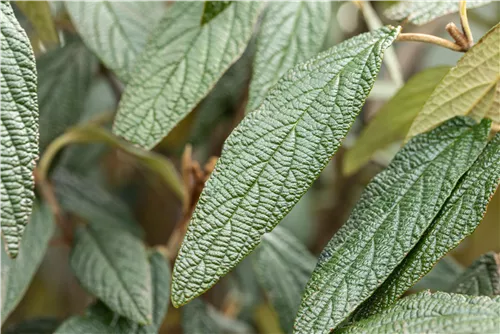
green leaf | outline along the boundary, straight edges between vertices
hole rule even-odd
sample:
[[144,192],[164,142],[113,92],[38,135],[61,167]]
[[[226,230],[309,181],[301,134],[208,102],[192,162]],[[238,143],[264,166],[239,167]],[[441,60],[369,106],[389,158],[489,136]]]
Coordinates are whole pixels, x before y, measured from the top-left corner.
[[237,2],[230,6],[206,25],[200,26],[200,19],[203,9],[203,2],[175,2],[157,27],[131,75],[131,79],[123,95],[113,129],[115,133],[134,143],[150,149],[164,137],[205,97],[228,68],[241,56],[251,37],[261,6],[261,2]]
[[75,27],[87,46],[99,57],[106,66],[114,71],[121,80],[128,81],[138,55],[143,51],[149,36],[165,11],[165,5],[161,2],[150,2],[144,1],[122,2],[99,1],[95,2],[79,1],[69,1],[65,4]]
[[[413,122],[406,138],[408,139],[418,134],[429,130],[446,120],[458,115],[470,115],[474,108],[486,97],[490,91],[496,87],[500,79],[500,67],[497,62],[500,57],[500,48],[497,47],[500,43],[500,24],[497,24],[474,46],[458,61],[457,66],[451,69],[436,88],[419,113]],[[500,114],[500,108],[496,111]]]
[[436,262],[460,243],[466,236],[471,234],[479,224],[486,210],[487,204],[498,186],[500,179],[500,135],[497,135],[488,145],[470,169],[460,181],[434,221],[427,229],[418,243],[371,298],[364,304],[358,314],[365,317],[378,311],[391,304],[423,276],[430,271]]
[[60,320],[54,317],[39,317],[35,318],[31,318],[7,327],[3,332],[5,334],[53,334],[59,325],[60,324]]
[[84,110],[84,103],[91,80],[97,68],[98,61],[78,39],[70,39],[64,47],[52,50],[37,59],[37,67],[39,76],[38,85],[38,95],[40,107],[40,148],[42,152],[50,142],[65,131],[68,126],[77,123]]
[[[441,1],[427,2],[405,1],[401,1],[397,4],[392,6],[384,12],[385,16],[393,20],[401,20],[405,19],[410,22],[416,25],[422,25],[442,16],[459,11],[459,1]],[[482,6],[491,2],[492,1],[478,0],[467,0],[467,8],[473,8]]]
[[356,172],[366,163],[367,163],[377,150],[383,149],[393,142],[404,139],[414,119],[441,80],[448,72],[450,68],[442,66],[425,70],[416,74],[378,111],[374,117],[363,130],[357,139],[353,147],[348,150],[343,161],[343,174],[350,175]]
[[305,61],[318,53],[323,45],[330,21],[331,11],[331,2],[318,2],[302,1],[300,2],[270,2],[267,7],[262,20],[259,31],[256,37],[256,50],[254,58],[252,79],[250,87],[248,104],[246,110],[251,112],[261,105],[268,92],[288,70],[298,63]]
[[203,12],[201,21],[201,25],[207,24],[207,23],[213,19],[222,12],[230,5],[231,5],[232,1],[205,1],[204,4]]
[[48,46],[59,44],[59,38],[54,25],[50,8],[48,1],[16,1],[15,4],[27,18],[33,27],[41,41]]
[[100,299],[110,308],[118,314],[144,325],[151,323],[152,319],[151,277],[145,249],[143,244],[136,238],[126,231],[108,227],[93,225],[89,225],[78,230],[75,236],[75,242],[70,257],[70,264],[76,276],[84,288]]
[[314,268],[316,261],[315,257],[311,255],[304,245],[299,241],[283,227],[278,226],[270,233],[264,235],[261,245],[255,250],[254,265],[259,283],[266,292],[274,308],[278,314],[282,328],[287,334],[292,332],[294,319],[300,304],[302,294],[308,280]]
[[211,307],[199,298],[194,300],[190,303],[182,308],[182,325],[184,333],[195,334],[206,334],[204,333],[217,334],[222,333],[217,323],[211,314],[215,312]]
[[500,298],[478,297],[472,297],[455,294],[422,292],[402,299],[393,306],[374,316],[339,331],[339,333],[379,333],[383,334],[392,333],[438,333],[443,334],[448,333],[452,334],[459,333],[496,333],[500,325]]
[[19,251],[20,241],[32,210],[34,195],[34,184],[33,171],[38,155],[38,108],[36,90],[37,75],[34,56],[27,36],[15,17],[9,2],[4,1],[0,3],[1,11],[0,17],[1,25],[1,80],[1,130],[0,137],[1,159],[0,185],[1,207],[1,226],[2,236],[10,256],[16,257]]
[[451,291],[457,293],[472,295],[480,295],[489,296],[500,295],[500,254],[489,252],[478,258],[452,285]]
[[476,126],[470,119],[456,118],[429,133],[416,137],[400,150],[386,170],[378,174],[370,183],[362,194],[349,219],[333,237],[322,252],[317,265],[306,288],[294,328],[299,332],[329,332],[345,319],[380,286],[417,243],[453,190],[460,178],[470,167],[486,144],[490,121],[485,121]]
[[1,264],[1,304],[1,318],[3,323],[21,300],[27,289],[45,254],[46,249],[54,231],[55,226],[50,208],[45,204],[40,204],[35,201],[30,221],[26,228],[25,235],[20,248],[17,258],[14,260],[10,258],[5,251],[5,245],[2,237]]
[[465,270],[461,264],[454,260],[452,256],[448,255],[438,261],[434,266],[429,273],[428,273],[413,286],[411,287],[411,291],[421,291],[425,290],[438,291],[446,291],[449,289],[450,283],[460,276]]
[[225,142],[221,157],[203,190],[189,226],[174,267],[172,290],[173,306],[179,306],[201,294],[217,282],[219,278],[227,273],[260,243],[262,235],[272,230],[294,206],[330,160],[359,112],[372,86],[381,64],[383,51],[390,46],[399,32],[399,28],[386,27],[379,30],[352,38],[306,62],[298,65],[283,76],[258,110],[247,115]]

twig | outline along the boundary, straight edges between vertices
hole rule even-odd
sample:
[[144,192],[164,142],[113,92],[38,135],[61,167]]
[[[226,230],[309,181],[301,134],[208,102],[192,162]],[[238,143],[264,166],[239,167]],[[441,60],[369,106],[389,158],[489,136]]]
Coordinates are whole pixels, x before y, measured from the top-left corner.
[[464,49],[468,49],[470,48],[469,43],[466,37],[457,27],[453,22],[451,22],[447,24],[445,28],[451,37],[455,40],[456,44],[460,46]]
[[460,0],[460,19],[463,32],[468,42],[468,48],[472,47],[474,43],[472,33],[469,25],[466,7],[466,1],[462,0],[461,2]]
[[457,52],[466,52],[467,50],[462,48],[461,46],[448,40],[435,36],[426,34],[416,33],[400,33],[398,37],[397,36],[397,41],[409,41],[424,42],[433,44],[441,46]]

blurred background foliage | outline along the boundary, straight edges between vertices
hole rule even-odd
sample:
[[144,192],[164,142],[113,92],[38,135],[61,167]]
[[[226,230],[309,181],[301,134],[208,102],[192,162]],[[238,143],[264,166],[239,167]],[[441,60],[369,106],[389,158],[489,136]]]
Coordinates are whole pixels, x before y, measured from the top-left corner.
[[[51,178],[66,224],[74,226],[83,221],[93,224],[112,224],[128,230],[140,237],[150,246],[165,245],[182,213],[181,201],[172,189],[164,184],[158,175],[121,150],[104,143],[68,145],[56,156],[51,169]],[[109,128],[124,86],[92,53],[78,37],[62,2],[16,2],[13,7],[20,22],[27,32],[36,55],[40,114],[40,147],[42,154],[51,142],[71,126],[97,122]],[[365,156],[353,167],[346,161],[361,132],[399,88],[391,79],[384,64],[371,95],[341,148],[313,186],[280,225],[294,235],[316,256],[345,221],[363,189],[371,179],[387,165],[401,144],[401,135],[390,139],[372,155]],[[245,53],[224,75],[212,91],[153,151],[172,160],[178,171],[181,167],[181,157],[187,144],[193,145],[193,159],[203,165],[213,156],[219,156],[225,139],[244,116],[249,86],[254,46],[251,42]],[[202,297],[212,305],[194,302],[180,309],[170,307],[160,333],[181,333],[182,329],[193,325],[193,320],[202,321],[206,328],[217,328],[216,332],[239,333],[258,332],[281,333],[278,317],[257,283],[258,275],[251,264],[253,254]],[[80,286],[71,272],[68,259],[70,248],[63,232],[58,230],[52,239],[40,267],[23,299],[3,324],[7,333],[13,325],[32,318],[51,329],[69,315],[82,312],[94,300]],[[442,260],[431,273],[414,287],[414,291],[425,289],[443,290],[480,255],[488,251],[500,252],[500,194],[496,193],[480,227],[451,254]],[[421,71],[438,66],[454,66],[461,54],[425,43],[396,43],[394,48],[401,67],[405,82]],[[351,2],[331,2],[332,19],[323,49],[369,29],[358,7]],[[471,28],[477,40],[500,20],[500,1],[470,11]],[[446,37],[444,26],[451,21],[458,23],[458,14],[450,14],[423,26],[405,25],[405,32],[420,32]],[[382,11],[394,2],[378,1],[371,4],[384,24],[398,24],[385,18]],[[382,121],[374,137],[401,125],[397,121]],[[30,323],[26,323],[13,332],[29,333]],[[166,2],[163,10],[169,10]]]

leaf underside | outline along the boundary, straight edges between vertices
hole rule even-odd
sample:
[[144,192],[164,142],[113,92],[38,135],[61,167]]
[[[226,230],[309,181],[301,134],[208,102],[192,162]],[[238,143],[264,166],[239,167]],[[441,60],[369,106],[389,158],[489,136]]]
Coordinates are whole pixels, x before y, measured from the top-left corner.
[[221,157],[202,192],[174,267],[172,291],[172,299],[174,306],[182,305],[199,295],[216,283],[219,278],[227,273],[260,243],[262,235],[271,231],[295,205],[330,160],[361,109],[379,71],[384,50],[391,45],[399,32],[399,28],[385,27],[373,32],[360,35],[342,43],[306,62],[298,65],[281,78],[259,109],[247,115],[225,142]]
[[500,254],[492,252],[489,252],[478,258],[452,285],[450,292],[472,295],[476,295],[491,296],[500,295]]

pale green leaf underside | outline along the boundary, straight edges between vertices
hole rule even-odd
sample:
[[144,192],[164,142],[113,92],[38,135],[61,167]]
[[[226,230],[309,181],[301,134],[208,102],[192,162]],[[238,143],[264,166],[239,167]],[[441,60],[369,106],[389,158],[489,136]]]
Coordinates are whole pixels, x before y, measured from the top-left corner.
[[[452,0],[450,1],[435,1],[431,2],[425,1],[418,2],[414,1],[402,1],[386,10],[384,13],[387,17],[393,20],[401,20],[406,19],[410,22],[417,25],[422,25],[447,14],[454,13],[459,11],[459,0]],[[491,2],[486,0],[467,0],[467,8],[473,8],[482,6]]]
[[302,294],[306,284],[314,268],[316,261],[315,257],[310,254],[306,247],[283,227],[277,226],[272,232],[264,235],[262,242],[256,250],[253,260],[255,270],[257,277],[259,283],[266,292],[274,308],[278,314],[281,326],[285,333],[290,333],[293,328],[293,324],[301,299]]
[[[486,97],[491,90],[495,88],[500,79],[500,67],[499,63],[500,55],[500,24],[497,24],[474,46],[458,61],[457,66],[451,69],[436,88],[415,119],[412,124],[406,138],[408,139],[418,134],[429,130],[446,120],[455,116],[470,115],[474,108]],[[496,111],[500,114],[500,109]]]
[[230,5],[231,5],[232,1],[205,1],[204,4],[203,12],[201,20],[201,25],[207,24],[209,22],[222,12]]
[[33,172],[38,156],[38,107],[36,90],[37,86],[37,74],[34,55],[28,37],[17,21],[9,2],[2,1],[0,18],[1,24],[1,114],[0,148],[1,152],[1,181],[0,185],[1,207],[1,229],[6,248],[10,256],[15,257],[19,251],[20,241],[32,210],[34,195],[34,183]]
[[349,219],[334,236],[322,252],[317,265],[306,288],[300,309],[295,324],[295,329],[301,333],[328,333],[344,320],[379,287],[415,245],[435,217],[461,177],[470,167],[485,146],[490,122],[486,121],[478,125],[469,119],[456,118],[431,132],[417,137],[399,151],[387,169],[377,175],[363,192]]
[[436,87],[442,79],[449,71],[450,67],[442,67],[430,68],[416,74],[378,111],[374,117],[363,130],[357,139],[353,147],[348,150],[343,161],[343,172],[347,175],[353,174],[371,158],[377,150],[383,149],[393,142],[404,139],[414,119]]
[[131,78],[120,103],[113,130],[117,134],[134,143],[150,149],[171,131],[210,91],[218,80],[234,61],[238,59],[246,48],[262,6],[261,2],[238,2],[231,5],[207,24],[201,26],[200,21],[203,9],[203,2],[175,2],[168,10],[166,15],[159,24],[131,74]]
[[500,176],[500,135],[497,135],[487,146],[469,170],[459,182],[433,222],[427,229],[425,233],[417,244],[383,284],[361,308],[360,315],[364,316],[375,313],[393,303],[422,277],[429,272],[438,260],[458,245],[465,237],[473,232],[482,219],[489,201],[499,184]]
[[126,231],[114,228],[92,225],[78,230],[75,236],[75,243],[70,256],[70,264],[76,276],[84,288],[96,296],[115,312],[140,324],[149,324],[152,320],[152,294],[151,277],[145,248],[141,241]]
[[3,323],[21,300],[29,285],[45,254],[46,249],[51,238],[55,227],[51,210],[46,204],[39,204],[35,202],[29,224],[27,225],[24,237],[18,255],[16,259],[11,259],[5,251],[5,245],[2,239],[1,264],[1,314]]
[[432,294],[428,292],[423,292],[412,296],[404,298],[388,309],[370,318],[356,323],[350,327],[340,330],[339,333],[378,333],[382,334],[397,333],[438,333],[443,334],[448,333],[452,334],[463,333],[497,333],[500,326],[500,297],[491,298],[487,297],[474,297],[440,292]]
[[151,31],[156,25],[165,11],[165,5],[161,2],[140,1],[122,2],[99,1],[95,2],[83,1],[73,1],[64,3],[79,34],[87,45],[103,62],[106,66],[114,71],[121,80],[128,81],[137,56],[143,51]]
[[310,58],[319,52],[323,44],[330,21],[331,11],[331,3],[326,1],[320,2],[307,1],[295,2],[285,1],[281,2],[270,2],[265,11],[256,40],[256,49],[253,64],[253,71],[249,94],[249,98],[246,110],[250,112],[260,106],[272,86],[293,66]]
[[[478,295],[489,296],[500,295],[500,254],[492,252],[488,252],[480,257],[452,284],[451,291],[456,293],[460,293],[470,295]],[[496,161],[500,161],[500,157],[499,159]]]
[[399,32],[399,28],[385,27],[371,33],[363,34],[342,43],[306,62],[296,66],[280,79],[259,108],[246,116],[225,142],[222,154],[201,195],[174,267],[172,291],[173,305],[182,305],[199,295],[216,283],[219,278],[227,273],[259,244],[263,235],[271,231],[295,205],[330,160],[358,114],[372,87],[380,67],[384,50],[391,45]]

